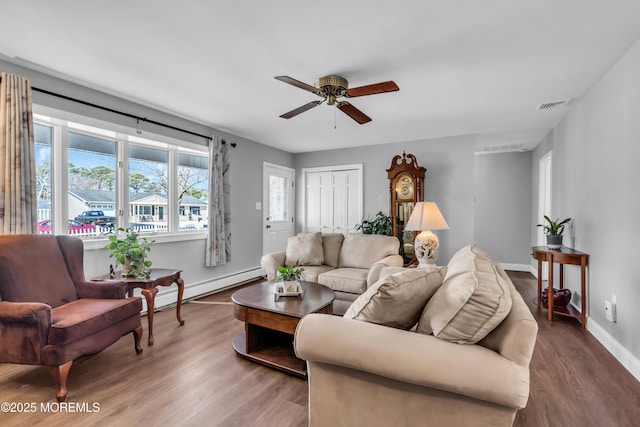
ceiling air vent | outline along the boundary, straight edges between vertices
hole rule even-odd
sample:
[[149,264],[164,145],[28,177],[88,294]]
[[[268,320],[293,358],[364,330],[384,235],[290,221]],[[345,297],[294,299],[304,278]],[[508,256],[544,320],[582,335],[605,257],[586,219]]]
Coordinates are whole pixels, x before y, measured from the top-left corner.
[[538,105],[537,110],[545,110],[553,108],[564,105],[566,106],[569,105],[570,101],[569,99],[564,99],[566,100],[560,100],[544,103]]

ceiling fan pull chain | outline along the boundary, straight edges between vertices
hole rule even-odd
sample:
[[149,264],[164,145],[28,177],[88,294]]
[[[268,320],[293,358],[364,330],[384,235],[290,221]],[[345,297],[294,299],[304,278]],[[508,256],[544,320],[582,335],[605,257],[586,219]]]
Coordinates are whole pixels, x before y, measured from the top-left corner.
[[334,109],[334,129],[337,129],[337,103]]

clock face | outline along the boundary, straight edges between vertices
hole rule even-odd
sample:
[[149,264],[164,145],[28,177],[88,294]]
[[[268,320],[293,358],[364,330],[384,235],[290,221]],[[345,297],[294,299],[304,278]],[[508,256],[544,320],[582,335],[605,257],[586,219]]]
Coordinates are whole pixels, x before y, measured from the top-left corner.
[[406,175],[402,175],[398,180],[396,186],[396,199],[401,200],[413,199],[414,193],[414,184],[412,179]]

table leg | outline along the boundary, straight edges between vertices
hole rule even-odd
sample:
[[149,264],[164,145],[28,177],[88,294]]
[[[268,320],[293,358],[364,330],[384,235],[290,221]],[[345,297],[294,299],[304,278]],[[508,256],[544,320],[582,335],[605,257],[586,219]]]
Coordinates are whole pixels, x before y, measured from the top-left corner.
[[537,286],[538,284],[537,293],[537,304],[539,310],[541,307],[542,302],[541,298],[542,282],[542,260],[538,258],[538,273]]
[[548,289],[547,287],[548,293],[548,320],[551,322],[553,318],[553,265],[552,256],[548,261],[548,266],[549,270],[548,275]]
[[582,313],[581,311],[582,328],[585,329],[586,327],[586,280],[586,258],[584,255],[581,259],[581,307]]
[[564,289],[564,264],[560,263],[559,264],[559,289]]
[[179,278],[178,277],[175,281],[178,287],[178,293],[177,302],[176,313],[177,319],[181,326],[185,323],[183,319],[181,317],[181,307],[184,289],[184,283],[183,279]]
[[141,293],[144,295],[147,305],[148,327],[148,345],[152,347],[154,343],[153,332],[153,325],[154,307],[155,297],[158,291],[158,288],[152,288],[150,289],[142,289]]

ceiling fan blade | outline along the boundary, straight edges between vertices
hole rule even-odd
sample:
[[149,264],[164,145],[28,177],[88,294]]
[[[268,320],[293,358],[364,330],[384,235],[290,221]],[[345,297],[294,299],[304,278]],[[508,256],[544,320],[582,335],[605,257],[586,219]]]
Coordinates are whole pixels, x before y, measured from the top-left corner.
[[313,86],[309,85],[305,83],[288,76],[275,76],[277,77],[273,77],[278,80],[289,84],[316,94],[320,95],[320,93],[319,89]]
[[379,83],[347,89],[346,94],[347,97],[354,97],[363,96],[382,93],[388,92],[399,91],[399,87],[392,81],[388,81]]
[[354,120],[360,124],[364,124],[371,121],[372,119],[351,104],[347,102],[341,102],[338,104],[338,108]]
[[279,116],[279,117],[287,119],[289,119],[298,115],[304,112],[321,104],[324,101],[313,101],[309,103],[301,106],[293,110]]

